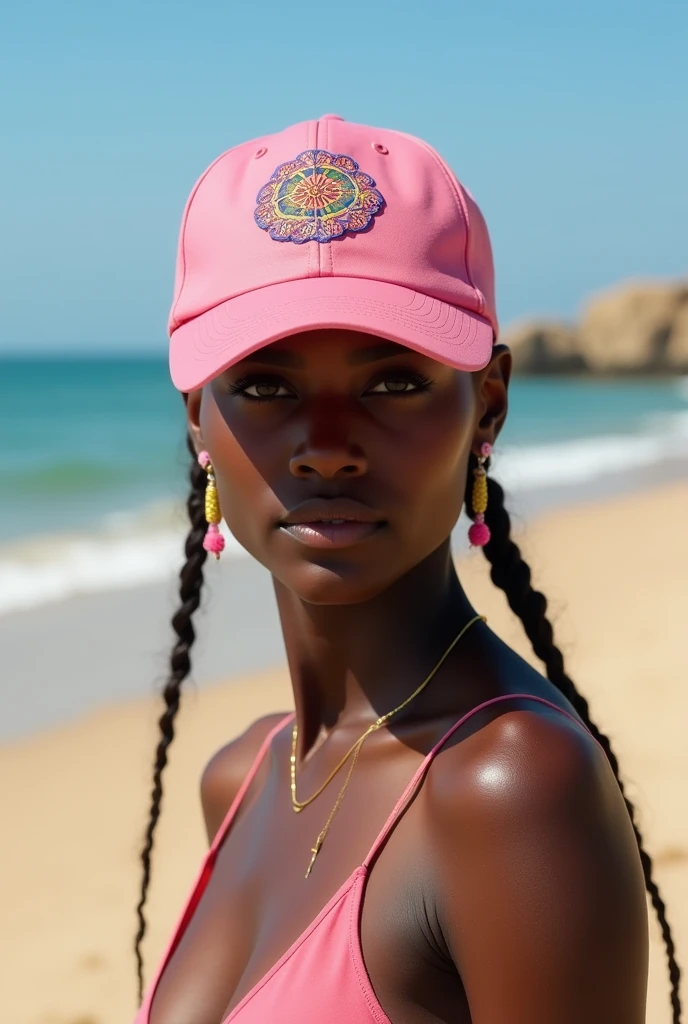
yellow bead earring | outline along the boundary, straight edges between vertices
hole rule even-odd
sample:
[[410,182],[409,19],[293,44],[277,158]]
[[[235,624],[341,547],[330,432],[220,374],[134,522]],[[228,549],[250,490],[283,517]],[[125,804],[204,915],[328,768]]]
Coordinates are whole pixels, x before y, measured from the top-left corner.
[[198,462],[207,471],[208,479],[205,494],[205,516],[208,526],[203,542],[203,548],[210,553],[214,553],[217,560],[221,553],[225,546],[225,539],[219,531],[218,525],[221,521],[222,517],[220,509],[215,477],[209,454],[206,450],[198,453]]
[[492,448],[490,444],[486,442],[481,446],[481,453],[478,457],[478,465],[474,472],[474,481],[472,495],[472,509],[474,521],[468,532],[470,544],[476,547],[483,547],[489,542],[491,534],[489,528],[485,522],[485,513],[487,509],[488,494],[486,470],[484,464],[491,454]]

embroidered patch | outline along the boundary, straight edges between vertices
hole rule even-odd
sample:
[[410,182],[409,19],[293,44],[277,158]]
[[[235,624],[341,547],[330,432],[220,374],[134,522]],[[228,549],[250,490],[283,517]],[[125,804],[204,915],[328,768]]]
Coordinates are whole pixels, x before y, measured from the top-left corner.
[[262,187],[256,198],[257,206],[254,216],[259,227],[269,232],[271,238],[278,241],[290,241],[299,244],[309,241],[328,242],[348,231],[355,232],[364,230],[386,202],[372,178],[359,170],[357,162],[345,155],[337,155],[321,150],[306,150],[294,159],[278,166],[267,183]]

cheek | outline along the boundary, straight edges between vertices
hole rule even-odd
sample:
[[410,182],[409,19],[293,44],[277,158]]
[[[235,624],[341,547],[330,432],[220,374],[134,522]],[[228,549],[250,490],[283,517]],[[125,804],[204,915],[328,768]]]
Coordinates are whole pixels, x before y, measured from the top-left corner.
[[461,510],[464,495],[467,464],[474,431],[473,414],[475,405],[471,391],[466,395],[458,388],[433,404],[426,415],[419,417],[413,429],[406,433],[402,442],[394,446],[389,455],[393,462],[389,467],[404,495],[404,502],[409,509],[416,508],[419,515],[428,516],[435,522],[438,530],[451,530]]
[[258,555],[256,548],[256,528],[260,519],[258,513],[267,489],[265,480],[221,413],[211,393],[204,393],[199,419],[201,432],[215,470],[221,512],[228,527],[237,540],[252,554]]

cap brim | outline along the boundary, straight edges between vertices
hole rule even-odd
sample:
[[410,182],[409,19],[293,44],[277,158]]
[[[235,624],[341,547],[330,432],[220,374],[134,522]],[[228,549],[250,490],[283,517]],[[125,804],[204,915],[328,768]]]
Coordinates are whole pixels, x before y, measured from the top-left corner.
[[352,329],[397,342],[460,370],[473,371],[483,368],[492,356],[493,328],[487,319],[474,312],[452,305],[399,285],[357,278],[319,277],[279,283],[228,300],[178,327],[171,335],[170,370],[174,386],[184,393],[199,388],[230,366],[258,349],[278,340],[303,331],[327,328]]

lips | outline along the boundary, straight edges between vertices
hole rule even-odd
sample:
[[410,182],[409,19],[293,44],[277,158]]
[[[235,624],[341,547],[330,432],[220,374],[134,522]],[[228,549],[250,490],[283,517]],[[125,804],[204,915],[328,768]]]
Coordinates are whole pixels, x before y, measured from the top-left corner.
[[383,517],[376,511],[367,506],[348,498],[336,499],[310,499],[302,503],[283,517],[277,524],[280,529],[297,541],[311,547],[333,549],[347,547],[369,539],[381,531],[387,524]]
[[366,505],[351,498],[341,497],[337,498],[315,498],[306,500],[284,515],[280,520],[278,525],[288,524],[289,525],[318,522],[329,522],[343,520],[348,522],[379,523],[384,522],[384,518],[380,513]]

